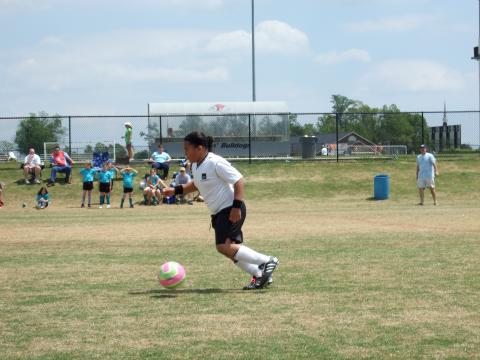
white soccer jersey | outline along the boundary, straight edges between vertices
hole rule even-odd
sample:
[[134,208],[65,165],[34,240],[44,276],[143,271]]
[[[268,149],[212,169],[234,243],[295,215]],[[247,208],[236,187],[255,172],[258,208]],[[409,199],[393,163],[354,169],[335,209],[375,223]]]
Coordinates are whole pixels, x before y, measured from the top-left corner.
[[204,199],[207,206],[212,214],[216,214],[221,210],[232,205],[234,197],[234,190],[233,185],[243,177],[229,162],[220,156],[209,152],[205,159],[198,166],[196,162],[192,164],[192,171],[194,184]]

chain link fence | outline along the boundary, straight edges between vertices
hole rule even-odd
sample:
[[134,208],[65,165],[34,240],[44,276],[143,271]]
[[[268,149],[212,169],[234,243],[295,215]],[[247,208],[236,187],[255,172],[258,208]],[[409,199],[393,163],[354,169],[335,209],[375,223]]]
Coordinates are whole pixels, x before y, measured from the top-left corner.
[[[397,112],[373,113],[280,113],[220,115],[216,114],[144,116],[134,115],[112,116],[47,116],[42,114],[25,117],[0,117],[0,160],[8,160],[9,156],[21,160],[32,146],[46,160],[57,143],[77,161],[91,160],[93,152],[108,152],[110,157],[120,162],[127,158],[124,136],[124,122],[131,122],[133,129],[134,158],[139,161],[146,161],[159,143],[163,143],[167,152],[174,158],[183,158],[183,137],[191,131],[202,131],[214,137],[214,152],[229,158],[244,159],[297,158],[333,158],[340,159],[387,156],[399,156],[416,152],[419,144],[427,144],[431,150],[437,153],[480,153],[480,111],[458,111],[454,112],[417,112],[413,113]],[[305,134],[314,140],[305,140]]]

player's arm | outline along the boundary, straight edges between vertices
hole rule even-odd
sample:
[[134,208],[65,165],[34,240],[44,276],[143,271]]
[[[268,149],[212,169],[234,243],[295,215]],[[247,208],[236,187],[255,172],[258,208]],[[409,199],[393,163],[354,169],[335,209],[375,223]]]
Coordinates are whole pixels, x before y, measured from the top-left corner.
[[234,198],[231,211],[230,213],[229,220],[233,223],[234,223],[238,222],[241,218],[241,206],[243,202],[244,196],[244,182],[243,178],[240,178],[234,185]]
[[433,166],[435,173],[436,176],[439,176],[439,172],[436,162],[433,162]]
[[419,169],[419,165],[417,163],[416,170],[416,179],[418,180]]
[[163,194],[166,196],[179,195],[190,193],[198,190],[195,185],[193,181],[191,181],[186,184],[180,185],[175,186],[174,188],[172,187],[167,187],[163,190]]

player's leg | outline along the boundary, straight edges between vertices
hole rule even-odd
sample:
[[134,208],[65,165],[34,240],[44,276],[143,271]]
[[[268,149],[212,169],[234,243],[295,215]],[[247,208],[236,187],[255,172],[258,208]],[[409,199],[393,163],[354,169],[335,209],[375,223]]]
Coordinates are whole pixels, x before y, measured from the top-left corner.
[[29,172],[30,168],[28,166],[24,166],[23,169],[24,176],[25,182],[26,184],[30,184],[29,177]]
[[39,184],[41,183],[40,179],[41,181],[41,170],[40,166],[35,166],[34,169],[35,179],[35,183]]
[[162,204],[163,195],[162,194],[160,190],[161,189],[156,189],[155,192],[156,197],[158,201],[158,204]]
[[133,189],[130,189],[132,190],[128,193],[129,201],[130,208],[133,208],[134,207],[133,202],[133,196],[132,198]]
[[88,200],[88,206],[90,209],[91,205],[91,200],[92,190],[87,190]]
[[103,208],[103,205],[105,201],[105,197],[106,193],[104,192],[100,192],[100,203],[99,208]]
[[438,205],[436,197],[436,191],[434,185],[432,184],[433,185],[429,187],[430,193],[431,193],[434,204],[434,205]]
[[[244,204],[242,204],[241,211],[241,219],[235,223],[230,222],[229,217],[231,208],[224,209],[212,217],[212,226],[215,230],[216,242],[217,251],[237,263],[242,263],[238,266],[243,266],[251,271],[246,271],[255,277],[255,288],[261,288],[265,286],[278,264],[278,259],[258,252],[242,244],[243,240],[242,226],[246,217],[246,209]],[[254,275],[253,271],[258,269],[262,265],[261,274],[256,270]],[[243,264],[251,264],[252,266]],[[256,269],[253,266],[258,267]]]
[[125,188],[124,187],[124,192],[122,197],[121,200],[120,208],[123,208],[124,203],[126,196]]
[[86,196],[87,190],[83,190],[82,195],[82,199],[81,206],[82,208],[86,206],[84,205]]
[[106,198],[107,208],[110,208],[110,197],[111,193],[110,191],[106,193]]

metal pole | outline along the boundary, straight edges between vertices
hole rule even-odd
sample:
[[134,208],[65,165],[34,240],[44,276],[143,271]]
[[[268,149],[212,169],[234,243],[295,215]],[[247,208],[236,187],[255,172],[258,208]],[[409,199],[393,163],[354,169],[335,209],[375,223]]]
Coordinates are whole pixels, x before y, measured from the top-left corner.
[[71,143],[71,116],[68,117],[69,129],[69,155],[72,156]]
[[164,143],[163,142],[163,138],[162,125],[162,116],[159,116],[159,130],[160,140],[160,144]]
[[251,164],[252,155],[251,152],[251,114],[249,114],[248,117],[248,128],[249,134],[248,132],[249,144],[249,164]]
[[424,135],[424,114],[422,111],[422,117],[421,122],[422,120],[421,135],[421,144],[425,144]]
[[[479,129],[478,127],[479,135],[478,149],[480,154],[480,59],[477,59],[477,60],[479,64]],[[479,1],[479,35],[478,44],[480,50],[480,0]]]
[[254,0],[252,0],[251,3],[251,13],[252,11],[251,18],[252,44],[252,101],[254,102],[256,101],[256,97],[255,70],[255,26],[254,28],[255,21],[254,4]]
[[151,141],[151,135],[150,118],[150,106],[148,102],[147,107],[147,112],[148,116],[147,121],[147,140],[148,152],[150,151]]
[[337,164],[339,161],[339,115],[340,114],[336,113],[336,158]]

